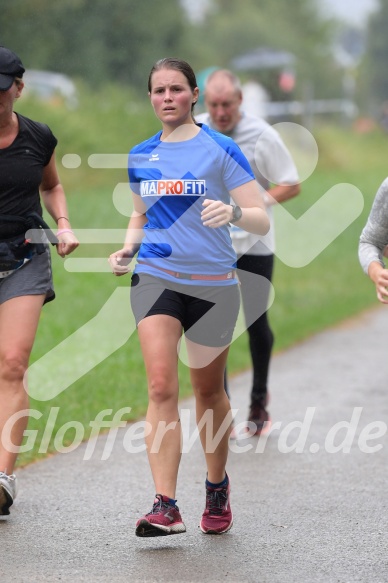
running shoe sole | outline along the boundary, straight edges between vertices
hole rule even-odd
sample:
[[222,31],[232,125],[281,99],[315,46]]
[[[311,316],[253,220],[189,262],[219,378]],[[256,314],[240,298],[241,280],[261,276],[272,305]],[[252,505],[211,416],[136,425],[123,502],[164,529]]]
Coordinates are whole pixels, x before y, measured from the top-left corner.
[[11,496],[7,491],[5,488],[0,485],[0,516],[10,515],[9,509],[12,505],[13,504],[13,500]]
[[203,529],[201,524],[199,525],[201,530],[204,534],[215,535],[219,535],[227,533],[232,527],[233,525],[233,518],[231,522],[226,529],[220,532],[220,531],[210,529],[208,530]]
[[139,537],[150,537],[165,536],[182,533],[186,532],[186,526],[182,523],[177,523],[169,526],[161,525],[156,525],[147,521],[146,519],[142,519],[136,527],[135,535]]

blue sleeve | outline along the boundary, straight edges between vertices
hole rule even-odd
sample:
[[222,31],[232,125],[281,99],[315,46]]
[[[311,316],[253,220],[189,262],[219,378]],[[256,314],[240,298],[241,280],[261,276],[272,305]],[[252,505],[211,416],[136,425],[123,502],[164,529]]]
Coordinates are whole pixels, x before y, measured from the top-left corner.
[[129,154],[128,159],[128,172],[129,184],[132,191],[136,194],[140,195],[140,179],[138,178],[136,166],[138,163],[136,152],[132,149]]
[[225,151],[224,170],[224,182],[229,191],[255,179],[253,172],[247,159],[237,144],[233,142],[228,145]]

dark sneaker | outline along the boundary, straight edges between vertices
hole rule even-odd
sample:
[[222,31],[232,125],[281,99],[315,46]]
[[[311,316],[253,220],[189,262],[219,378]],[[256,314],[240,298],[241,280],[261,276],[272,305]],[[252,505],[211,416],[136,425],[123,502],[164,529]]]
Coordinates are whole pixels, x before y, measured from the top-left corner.
[[[262,398],[251,402],[249,414],[248,419],[249,424],[248,431],[252,432],[252,435],[263,435],[267,433],[270,429],[271,425],[271,421],[270,416],[266,408],[268,403],[268,396],[265,396]],[[256,429],[250,429],[253,423]]]
[[203,533],[210,534],[222,534],[228,532],[231,528],[233,524],[233,517],[230,505],[230,486],[228,482],[227,486],[219,488],[213,488],[206,486],[206,506],[200,522],[200,528]]
[[186,528],[182,520],[178,507],[170,503],[169,498],[160,494],[156,494],[152,510],[136,522],[136,536],[143,537],[150,537],[163,536],[182,533],[186,531]]
[[12,505],[14,500],[16,497],[17,489],[16,478],[14,474],[8,476],[5,472],[0,472],[0,516],[8,515],[10,514],[9,509]]

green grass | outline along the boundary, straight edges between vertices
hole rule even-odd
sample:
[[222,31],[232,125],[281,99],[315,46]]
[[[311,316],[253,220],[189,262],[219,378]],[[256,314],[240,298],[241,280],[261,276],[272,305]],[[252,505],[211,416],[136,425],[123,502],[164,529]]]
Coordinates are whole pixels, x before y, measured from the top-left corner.
[[[275,351],[282,350],[377,303],[372,285],[359,266],[357,254],[358,239],[367,217],[374,195],[386,172],[384,155],[386,136],[377,131],[367,135],[360,135],[347,128],[319,126],[314,132],[320,151],[318,166],[311,177],[302,184],[302,194],[287,203],[287,209],[298,218],[333,185],[344,182],[352,183],[360,189],[365,199],[364,211],[334,242],[306,267],[292,269],[277,259],[275,265],[274,283],[276,298],[268,313],[275,335]],[[126,169],[98,170],[90,168],[87,162],[90,153],[126,153],[131,146],[157,131],[158,127],[146,99],[143,104],[136,104],[130,95],[112,88],[102,95],[92,96],[83,89],[80,107],[71,113],[56,105],[48,106],[32,101],[20,100],[19,111],[49,124],[59,139],[58,166],[66,191],[74,228],[125,228],[128,219],[114,207],[112,195],[117,183],[126,181]],[[56,300],[44,307],[31,362],[44,362],[45,379],[37,387],[31,378],[32,395],[37,390],[52,391],[71,372],[84,369],[105,346],[113,346],[113,337],[125,334],[130,307],[129,302],[129,277],[116,278],[110,273],[69,273],[65,267],[66,263],[53,252],[53,260]],[[45,444],[41,444],[45,429],[49,452],[56,451],[61,443],[70,445],[76,437],[87,438],[91,430],[90,422],[103,410],[110,410],[107,420],[124,407],[132,408],[123,418],[133,420],[145,414],[147,399],[144,367],[136,335],[132,334],[125,342],[84,374],[67,389],[47,401],[31,398],[31,410],[40,419],[30,418],[29,430],[37,432],[34,447],[20,455],[18,463],[23,465],[47,455]],[[98,314],[119,287],[124,295],[104,324],[77,339],[78,331]],[[248,368],[250,363],[245,333],[232,345],[228,366],[231,375]],[[106,257],[121,245],[115,244],[82,245],[73,256],[79,258]],[[64,169],[60,162],[65,153],[77,153],[83,161],[78,169]],[[180,364],[181,396],[188,396],[191,391],[186,366]],[[55,360],[50,358],[51,350],[65,342]],[[47,427],[48,418],[55,421],[49,432]]]

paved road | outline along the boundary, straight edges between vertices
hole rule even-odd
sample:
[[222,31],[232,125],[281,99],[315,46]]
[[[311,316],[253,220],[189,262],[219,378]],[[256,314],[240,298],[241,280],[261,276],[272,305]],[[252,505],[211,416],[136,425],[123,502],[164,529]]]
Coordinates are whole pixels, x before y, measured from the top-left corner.
[[[308,583],[384,583],[388,581],[387,486],[388,360],[387,355],[388,309],[377,308],[334,329],[326,331],[275,357],[271,372],[272,412],[274,429],[266,441],[252,438],[233,444],[228,470],[231,478],[235,525],[229,534],[220,537],[203,535],[197,527],[204,503],[204,461],[198,441],[186,442],[187,452],[183,456],[177,497],[187,528],[186,534],[154,539],[137,539],[134,534],[135,519],[149,508],[153,493],[145,453],[125,451],[141,445],[141,441],[130,439],[129,426],[119,430],[110,456],[105,461],[107,436],[96,438],[91,458],[91,443],[83,444],[71,453],[57,455],[19,471],[20,493],[10,518],[0,521],[0,579],[3,583],[153,582]],[[250,374],[246,373],[234,378],[232,386],[232,406],[238,410],[236,420],[243,421],[247,409]],[[193,401],[182,401],[182,418],[192,410]]]

